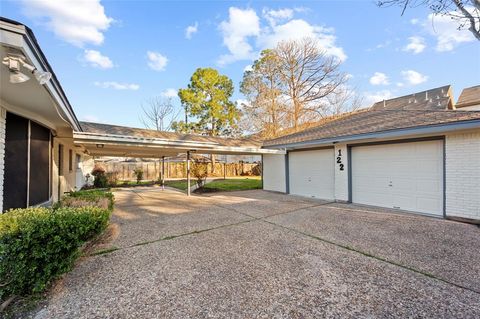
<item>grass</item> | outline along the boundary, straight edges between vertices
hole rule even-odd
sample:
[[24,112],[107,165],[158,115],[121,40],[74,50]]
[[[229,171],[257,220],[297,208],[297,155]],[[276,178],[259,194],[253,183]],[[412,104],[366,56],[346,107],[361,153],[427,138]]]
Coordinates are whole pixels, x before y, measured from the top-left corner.
[[224,179],[215,180],[204,185],[200,192],[213,192],[230,191],[234,191],[256,189],[262,189],[262,180],[257,178],[245,178],[241,179],[237,178],[235,179],[228,179],[222,180]]
[[[165,186],[166,186],[182,190],[184,191],[187,190],[187,180],[168,180],[170,181],[165,181]],[[190,182],[191,187],[192,186],[196,184],[196,182],[193,178]]]
[[155,184],[155,181],[147,180],[143,180],[138,183],[136,182],[138,181],[119,181],[117,182],[117,186],[128,186],[147,185],[151,185]]

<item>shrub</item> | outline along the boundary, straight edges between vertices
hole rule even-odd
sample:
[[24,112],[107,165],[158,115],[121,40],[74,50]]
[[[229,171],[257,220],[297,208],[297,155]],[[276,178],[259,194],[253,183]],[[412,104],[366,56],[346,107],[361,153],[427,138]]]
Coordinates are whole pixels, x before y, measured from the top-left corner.
[[206,163],[199,162],[195,162],[192,167],[192,174],[196,179],[196,183],[199,188],[204,186],[207,178],[208,176],[208,164]]
[[118,182],[118,172],[114,171],[115,172],[109,172],[105,173],[106,181],[108,186],[116,186]]
[[105,176],[105,169],[100,165],[98,164],[97,163],[92,171],[92,175],[95,177],[94,182],[94,186],[97,188],[104,188],[108,186],[106,174]]
[[114,197],[113,193],[101,190],[95,189],[90,190],[84,190],[71,192],[66,195],[58,202],[54,206],[55,210],[61,207],[77,207],[94,206],[106,209],[113,210],[114,201]]
[[75,260],[78,256],[81,245],[94,236],[99,234],[107,227],[110,214],[109,210],[96,207],[73,208],[69,207],[61,207],[56,210],[45,208],[32,208],[11,210],[0,216],[0,299],[5,299],[11,295],[23,295],[41,292],[55,278],[71,269]]
[[137,184],[140,183],[140,182],[143,178],[143,173],[144,173],[142,168],[135,168],[135,170],[133,172],[134,176],[135,175],[137,182]]

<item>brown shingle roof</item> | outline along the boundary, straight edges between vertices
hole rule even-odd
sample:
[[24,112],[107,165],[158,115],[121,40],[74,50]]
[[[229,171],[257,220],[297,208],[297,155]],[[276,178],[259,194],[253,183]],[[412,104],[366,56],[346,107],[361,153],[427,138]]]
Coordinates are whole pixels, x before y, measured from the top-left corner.
[[399,129],[412,128],[426,126],[473,120],[480,120],[480,111],[461,111],[447,110],[443,111],[399,110],[366,110],[368,111],[357,112],[328,122],[322,125],[300,132],[270,140],[264,142],[264,146],[269,146],[282,145],[320,139],[342,137],[360,134],[373,133]]
[[451,86],[444,86],[437,88],[375,103],[372,107],[354,112],[322,120],[317,126],[292,134],[265,141],[263,146],[276,146],[316,140],[346,137],[354,135],[374,133],[435,125],[474,120],[480,120],[480,111],[470,111],[452,110]]
[[261,141],[253,139],[243,138],[236,139],[232,138],[214,137],[191,134],[185,134],[137,128],[89,122],[80,122],[82,128],[84,132],[88,133],[105,134],[126,136],[150,138],[165,139],[179,141],[204,142],[216,143],[222,146],[245,147],[259,147],[262,145]]
[[453,109],[451,93],[451,88],[448,84],[447,86],[440,87],[420,92],[383,101],[376,102],[371,108],[373,110],[423,110],[421,111],[432,110],[440,111],[442,110]]
[[480,105],[480,85],[476,86],[464,89],[460,95],[457,102],[456,107],[459,108],[465,107],[473,105]]

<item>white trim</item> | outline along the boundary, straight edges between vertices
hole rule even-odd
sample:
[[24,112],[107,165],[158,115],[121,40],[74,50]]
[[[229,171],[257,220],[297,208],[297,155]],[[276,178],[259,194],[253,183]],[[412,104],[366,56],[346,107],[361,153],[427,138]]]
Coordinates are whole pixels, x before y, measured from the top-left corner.
[[111,146],[135,147],[168,149],[179,150],[190,150],[221,153],[237,153],[260,154],[285,154],[285,150],[281,149],[264,149],[259,146],[258,147],[252,146],[227,146],[212,142],[204,142],[188,141],[161,139],[130,136],[78,132],[74,132],[73,136],[75,144],[91,145],[102,144]]
[[27,149],[27,183],[26,192],[27,190],[26,199],[26,207],[29,207],[29,201],[30,181],[30,167],[31,163],[30,159],[31,153],[31,122],[28,118],[27,120],[28,120]]

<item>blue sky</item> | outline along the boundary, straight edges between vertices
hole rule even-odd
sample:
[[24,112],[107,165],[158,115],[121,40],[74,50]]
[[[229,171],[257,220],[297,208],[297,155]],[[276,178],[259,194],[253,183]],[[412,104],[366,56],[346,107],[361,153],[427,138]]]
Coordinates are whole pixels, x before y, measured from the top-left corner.
[[[142,103],[154,96],[174,96],[177,89],[186,86],[192,73],[199,67],[214,67],[234,81],[236,91],[234,99],[243,99],[238,89],[244,70],[258,54],[260,50],[271,46],[282,39],[307,36],[317,37],[327,52],[344,60],[342,70],[351,75],[350,85],[363,95],[366,106],[374,101],[415,92],[447,84],[453,84],[456,98],[462,88],[480,84],[480,44],[466,31],[457,31],[455,23],[446,18],[432,18],[425,8],[412,8],[401,17],[399,8],[377,8],[373,1],[209,1],[83,1],[25,0],[25,1],[0,1],[0,12],[2,16],[22,22],[32,29],[63,87],[79,119],[142,127],[139,117]],[[174,97],[175,104],[180,108],[178,99]]]

